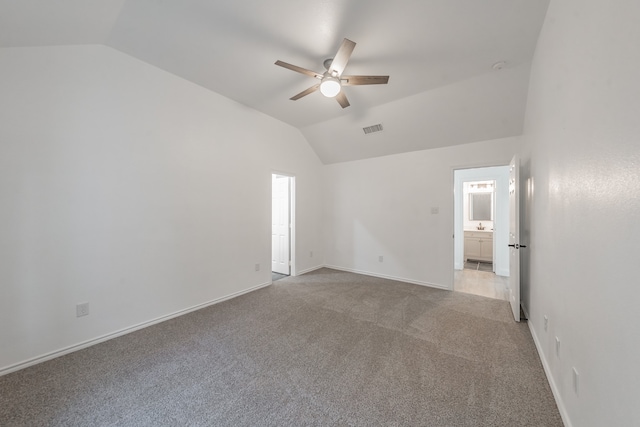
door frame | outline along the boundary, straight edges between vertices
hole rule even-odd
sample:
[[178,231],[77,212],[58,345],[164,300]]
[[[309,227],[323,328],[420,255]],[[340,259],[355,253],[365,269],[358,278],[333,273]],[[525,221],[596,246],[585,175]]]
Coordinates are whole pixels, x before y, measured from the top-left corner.
[[[295,200],[296,190],[296,180],[295,174],[278,170],[272,170],[269,179],[270,184],[273,175],[285,176],[289,178],[290,187],[289,188],[289,219],[290,223],[289,238],[290,276],[297,276],[296,261],[295,263],[296,257],[296,225],[295,208],[296,204]],[[271,202],[273,195],[273,186],[271,185],[270,200]],[[274,255],[270,253],[270,259]],[[272,207],[269,210],[270,213],[272,211]],[[271,242],[268,246],[271,247]],[[269,236],[271,237],[271,232]]]
[[[495,167],[509,167],[509,160],[504,163],[497,163],[493,162],[458,165],[451,167],[451,187],[453,190],[451,193],[451,203],[453,215],[452,228],[451,232],[452,238],[451,254],[452,258],[450,273],[450,285],[449,289],[453,291],[455,278],[456,264],[456,234],[459,230],[457,225],[456,204],[458,200],[462,208],[462,184],[465,180],[460,180],[460,189],[457,188],[458,184],[456,180],[456,171],[461,170],[490,168]],[[488,174],[484,177],[478,178],[474,177],[473,180],[497,180],[496,174]],[[508,240],[508,222],[502,226],[506,227]],[[494,255],[496,243],[494,240]],[[462,217],[460,217],[460,222],[462,225]],[[459,239],[463,239],[463,235]]]

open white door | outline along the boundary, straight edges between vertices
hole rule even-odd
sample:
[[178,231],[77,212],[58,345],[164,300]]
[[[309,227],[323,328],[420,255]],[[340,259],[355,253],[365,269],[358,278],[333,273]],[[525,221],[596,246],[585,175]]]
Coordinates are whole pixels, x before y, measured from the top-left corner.
[[516,321],[520,322],[520,281],[519,224],[519,158],[516,154],[510,162],[509,175],[509,298],[513,314]]
[[290,275],[290,214],[290,177],[286,176],[273,174],[272,177],[272,271],[277,273]]

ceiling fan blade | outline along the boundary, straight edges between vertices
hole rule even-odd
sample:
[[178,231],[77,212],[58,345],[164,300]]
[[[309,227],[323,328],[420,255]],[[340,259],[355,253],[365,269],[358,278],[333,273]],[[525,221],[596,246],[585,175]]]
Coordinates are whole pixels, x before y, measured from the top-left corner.
[[387,84],[390,76],[341,76],[340,78],[342,86],[363,85],[382,84]]
[[301,98],[318,90],[321,84],[317,84],[305,90],[290,98],[290,100],[297,100]]
[[322,74],[317,73],[313,71],[300,67],[290,64],[279,60],[275,62],[275,65],[277,65],[305,75],[319,79],[322,79]]
[[349,106],[350,106],[350,104],[344,92],[345,91],[340,91],[336,96],[335,98],[341,106],[343,109]]
[[338,75],[341,75],[344,70],[355,47],[356,43],[350,40],[345,38],[332,61],[329,71],[330,73],[337,72]]

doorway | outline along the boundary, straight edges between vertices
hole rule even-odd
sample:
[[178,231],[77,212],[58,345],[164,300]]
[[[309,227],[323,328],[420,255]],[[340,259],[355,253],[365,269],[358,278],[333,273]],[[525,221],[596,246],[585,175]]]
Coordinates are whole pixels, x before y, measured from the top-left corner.
[[508,248],[509,216],[509,166],[500,166],[454,170],[454,271],[453,290],[497,299],[508,300],[509,254]]
[[272,178],[272,281],[280,280],[292,274],[293,260],[292,261],[293,211],[294,204],[292,201],[293,197],[294,177],[278,173],[273,173]]

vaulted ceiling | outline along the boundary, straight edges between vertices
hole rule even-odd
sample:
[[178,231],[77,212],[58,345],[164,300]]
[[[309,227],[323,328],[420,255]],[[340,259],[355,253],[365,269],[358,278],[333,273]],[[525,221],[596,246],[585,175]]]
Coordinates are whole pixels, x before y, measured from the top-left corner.
[[[517,135],[522,131],[530,64],[549,0],[278,0],[21,0],[0,0],[0,47],[97,44],[109,46],[299,128],[325,164]],[[322,61],[333,56],[345,36],[357,44],[344,73],[391,76],[388,85],[345,87],[351,106],[343,110],[336,101],[314,93],[294,102],[288,98],[314,84],[314,79],[274,65],[277,59],[317,71],[323,71]],[[365,136],[362,127],[382,123],[384,131]],[[503,69],[495,70],[491,65],[504,60]]]

